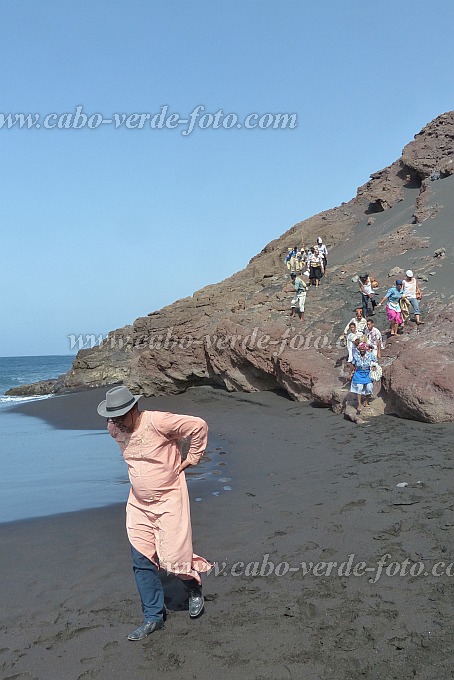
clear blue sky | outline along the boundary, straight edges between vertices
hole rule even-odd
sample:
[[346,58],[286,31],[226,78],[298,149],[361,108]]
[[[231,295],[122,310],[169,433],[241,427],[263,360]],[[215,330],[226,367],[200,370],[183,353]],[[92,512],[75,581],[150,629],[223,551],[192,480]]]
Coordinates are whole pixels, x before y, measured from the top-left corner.
[[79,104],[87,114],[156,113],[165,105],[185,119],[198,104],[208,112],[236,113],[242,120],[250,113],[297,113],[297,129],[197,129],[184,137],[179,129],[117,129],[107,124],[94,129],[0,129],[2,313],[1,356],[69,353],[68,334],[102,334],[242,269],[263,246],[300,220],[350,199],[371,174],[397,159],[404,145],[430,120],[453,107],[454,74],[449,56],[454,22],[453,0],[381,2],[327,0],[323,2],[236,0],[226,3],[99,0],[95,2],[3,0],[0,8],[1,113],[71,113]]

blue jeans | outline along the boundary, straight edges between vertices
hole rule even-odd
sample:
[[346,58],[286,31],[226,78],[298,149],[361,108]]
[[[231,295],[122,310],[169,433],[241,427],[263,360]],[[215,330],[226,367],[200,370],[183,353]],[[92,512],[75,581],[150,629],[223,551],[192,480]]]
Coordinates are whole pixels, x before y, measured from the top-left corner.
[[414,311],[415,315],[419,315],[420,314],[419,301],[415,298],[408,298],[408,300],[412,306]]
[[371,313],[375,313],[374,312],[375,301],[374,296],[371,298],[367,295],[363,293],[361,293],[362,297],[362,307],[363,317],[367,319],[367,318],[369,314],[369,307]]
[[142,554],[131,545],[132,564],[137,587],[141,600],[144,619],[146,622],[162,620],[164,611],[164,593],[162,585],[158,575],[158,569],[147,557]]

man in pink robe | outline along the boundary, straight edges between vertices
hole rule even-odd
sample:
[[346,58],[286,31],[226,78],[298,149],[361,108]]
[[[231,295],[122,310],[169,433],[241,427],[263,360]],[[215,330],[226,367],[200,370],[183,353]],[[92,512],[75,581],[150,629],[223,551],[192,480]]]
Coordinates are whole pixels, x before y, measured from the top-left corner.
[[[189,613],[192,618],[199,616],[204,608],[200,574],[210,570],[212,566],[207,560],[193,553],[189,498],[184,471],[187,466],[198,464],[206,448],[208,429],[206,422],[196,417],[153,411],[139,411],[137,403],[140,397],[134,396],[124,385],[108,390],[105,400],[98,405],[98,414],[108,418],[108,431],[119,445],[127,465],[131,487],[126,509],[126,526],[131,548],[134,573],[144,615],[144,623],[128,636],[128,640],[140,640],[155,631],[163,628],[165,612],[163,588],[158,575],[159,568],[177,575],[184,580],[189,591]],[[181,458],[180,443],[185,438],[190,438],[190,446],[185,462]]]

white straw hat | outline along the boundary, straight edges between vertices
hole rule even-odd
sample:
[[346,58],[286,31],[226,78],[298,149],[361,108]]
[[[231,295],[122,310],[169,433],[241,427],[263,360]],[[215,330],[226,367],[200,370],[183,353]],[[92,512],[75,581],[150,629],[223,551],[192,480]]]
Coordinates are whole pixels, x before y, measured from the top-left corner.
[[411,270],[407,270],[406,272],[406,276],[410,278],[413,278],[413,271]]

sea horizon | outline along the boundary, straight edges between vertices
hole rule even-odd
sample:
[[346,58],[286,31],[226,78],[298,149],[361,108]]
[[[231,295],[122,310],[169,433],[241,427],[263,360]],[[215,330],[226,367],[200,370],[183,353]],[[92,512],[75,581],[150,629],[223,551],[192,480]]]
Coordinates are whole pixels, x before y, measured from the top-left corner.
[[76,357],[77,353],[75,354],[35,354],[13,355],[0,355],[0,359],[22,358],[26,358],[49,357]]
[[[31,396],[25,397],[16,397],[6,396],[5,392],[12,388],[27,384],[56,378],[65,373],[71,368],[75,355],[19,355],[8,357],[0,357],[0,404],[11,403],[44,397]],[[51,395],[43,395],[47,397]]]

